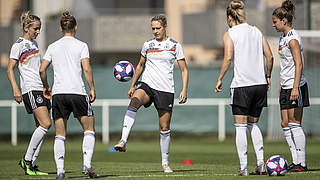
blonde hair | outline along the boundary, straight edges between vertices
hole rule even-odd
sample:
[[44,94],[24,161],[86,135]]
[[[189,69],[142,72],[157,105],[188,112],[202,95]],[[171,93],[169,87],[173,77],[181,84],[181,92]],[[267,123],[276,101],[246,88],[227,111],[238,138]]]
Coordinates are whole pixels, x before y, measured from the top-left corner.
[[291,0],[286,0],[282,3],[281,7],[276,8],[273,12],[272,15],[273,15],[280,19],[281,20],[285,18],[286,18],[290,26],[291,24],[292,26],[292,22],[295,17],[295,7]]
[[158,15],[154,16],[151,20],[151,22],[156,21],[160,22],[160,23],[163,27],[167,27],[167,20],[165,15],[159,14],[161,15]]
[[61,15],[60,25],[64,33],[65,32],[71,32],[75,29],[74,28],[77,24],[75,17],[68,11],[64,11],[66,12],[63,12],[62,17]]
[[228,16],[226,17],[231,16],[234,21],[239,21],[237,22],[242,23],[246,21],[245,13],[244,8],[244,3],[242,1],[236,0],[234,0],[230,2],[228,6],[226,11],[227,15]]
[[28,28],[29,27],[35,22],[37,21],[41,22],[39,17],[35,15],[30,14],[30,12],[28,11],[23,13],[22,14],[20,17],[21,26],[24,32],[27,32],[23,29],[26,27]]

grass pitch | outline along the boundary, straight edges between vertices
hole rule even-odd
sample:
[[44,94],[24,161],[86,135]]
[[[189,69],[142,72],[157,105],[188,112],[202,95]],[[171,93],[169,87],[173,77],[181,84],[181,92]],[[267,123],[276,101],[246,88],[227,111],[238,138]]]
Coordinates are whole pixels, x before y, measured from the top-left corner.
[[[214,139],[196,139],[187,140],[173,137],[171,145],[170,162],[170,166],[175,173],[166,174],[162,173],[159,140],[158,139],[143,141],[144,140],[134,141],[132,137],[127,145],[127,152],[123,153],[117,152],[109,152],[108,148],[114,145],[115,141],[106,145],[97,140],[92,164],[97,173],[99,173],[102,179],[182,179],[217,179],[221,180],[230,179],[277,179],[286,180],[305,179],[312,180],[320,179],[320,140],[307,140],[307,161],[310,172],[298,173],[288,173],[283,177],[270,177],[266,175],[261,176],[235,177],[234,175],[237,171],[239,167],[239,163],[234,142],[234,138],[221,142]],[[37,163],[42,171],[49,172],[49,176],[26,176],[23,171],[18,165],[18,161],[21,159],[27,148],[27,143],[21,143],[14,148],[10,143],[0,143],[0,179],[55,179],[56,175],[56,170],[53,151],[53,139],[48,137],[45,141]],[[65,167],[67,179],[86,179],[89,178],[81,174],[82,160],[82,144],[81,140],[72,140],[67,138],[66,146]],[[272,155],[278,154],[283,155],[291,164],[291,157],[286,142],[265,142],[265,160]],[[254,150],[250,141],[248,143],[248,168],[249,172],[253,171],[256,163]],[[183,165],[183,161],[188,158],[193,161],[195,165]]]

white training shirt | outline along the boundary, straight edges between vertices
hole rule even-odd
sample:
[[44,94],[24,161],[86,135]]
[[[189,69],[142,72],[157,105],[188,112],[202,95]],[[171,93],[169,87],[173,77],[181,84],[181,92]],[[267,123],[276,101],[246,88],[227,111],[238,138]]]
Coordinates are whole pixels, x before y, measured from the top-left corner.
[[22,94],[24,94],[30,91],[34,90],[38,90],[42,91],[43,87],[42,82],[40,78],[39,71],[41,63],[41,58],[37,43],[35,40],[27,40],[21,37],[19,37],[19,38],[13,45],[11,49],[10,56],[11,59],[14,59],[18,61],[18,67],[20,74],[20,83]]
[[146,62],[144,71],[142,75],[142,79],[141,81],[149,85],[150,87],[159,91],[174,93],[174,81],[173,76],[174,60],[180,60],[185,58],[181,44],[170,38],[164,41],[160,42],[155,39],[147,41],[144,43],[141,51],[141,55],[146,58]]
[[229,34],[233,42],[234,48],[234,52],[233,56],[234,62],[234,76],[230,87],[232,88],[249,86],[267,84],[265,76],[264,66],[263,45],[262,38],[262,34],[259,29],[246,23],[243,23],[229,28]]
[[44,59],[52,63],[54,72],[54,84],[52,90],[52,95],[59,94],[73,94],[86,95],[84,83],[82,79],[82,75],[81,60],[85,58],[89,58],[89,52],[87,44],[73,37],[69,36],[65,36],[50,45],[49,46],[43,58]]
[[[293,88],[295,73],[295,64],[291,51],[289,44],[290,41],[294,39],[298,41],[299,42],[303,68],[304,70],[304,61],[303,50],[303,46],[301,38],[297,32],[293,29],[288,32],[287,36],[283,36],[285,35],[283,33],[280,37],[279,44],[279,48],[278,50],[280,58],[280,83],[282,88],[285,89],[289,89]],[[306,83],[306,79],[304,75],[304,71],[302,69],[302,73],[300,82],[300,86],[302,86]]]

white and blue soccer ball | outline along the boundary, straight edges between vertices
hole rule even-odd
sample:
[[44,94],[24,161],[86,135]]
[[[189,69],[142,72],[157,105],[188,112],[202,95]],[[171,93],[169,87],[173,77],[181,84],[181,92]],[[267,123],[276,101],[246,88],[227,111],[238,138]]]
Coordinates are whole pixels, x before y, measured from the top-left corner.
[[126,61],[119,61],[119,62],[115,64],[113,69],[114,75],[115,78],[120,81],[123,82],[130,81],[134,74],[134,68],[132,64],[130,62]]
[[266,161],[266,169],[269,176],[284,176],[287,171],[288,165],[286,160],[283,156],[279,155],[275,155],[271,157]]

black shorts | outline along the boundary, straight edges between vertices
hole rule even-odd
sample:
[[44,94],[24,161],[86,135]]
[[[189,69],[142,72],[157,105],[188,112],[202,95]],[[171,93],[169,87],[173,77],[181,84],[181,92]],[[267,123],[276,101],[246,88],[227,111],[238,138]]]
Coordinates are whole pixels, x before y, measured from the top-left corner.
[[165,110],[172,111],[173,106],[174,102],[174,93],[165,92],[156,90],[149,87],[146,83],[140,81],[136,83],[136,89],[140,89],[144,90],[149,97],[150,97],[150,101],[146,104],[143,106],[147,108],[148,107],[149,107],[153,102],[156,108],[157,109],[161,109]]
[[231,97],[231,102],[233,115],[245,115],[255,117],[260,117],[261,112],[263,107],[267,107],[267,85],[256,85],[252,86],[234,88],[231,88],[231,93],[230,91]]
[[50,100],[45,98],[43,95],[43,91],[30,91],[22,95],[23,99],[23,102],[26,110],[28,114],[32,114],[33,113],[33,109],[35,109],[41,106],[46,106],[48,109],[49,110],[51,109],[51,105]]
[[87,95],[67,94],[56,94],[52,96],[52,109],[53,119],[55,120],[59,118],[68,119],[70,115],[71,112],[73,112],[74,118],[78,118],[82,116],[93,116],[93,110],[90,103],[89,98]]
[[299,96],[297,100],[290,100],[291,93],[292,89],[282,89],[281,87],[279,101],[280,106],[280,110],[287,109],[295,108],[300,107],[306,107],[310,106],[309,100],[308,89],[307,83],[306,82],[303,86],[299,87]]

